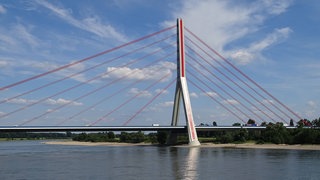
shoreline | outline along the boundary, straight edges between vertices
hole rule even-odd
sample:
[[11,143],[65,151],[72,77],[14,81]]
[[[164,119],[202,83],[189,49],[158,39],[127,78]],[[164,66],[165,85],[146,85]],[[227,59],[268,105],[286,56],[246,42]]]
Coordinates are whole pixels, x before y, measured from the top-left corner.
[[43,142],[44,144],[55,145],[68,145],[73,146],[71,145],[82,146],[153,146],[153,144],[149,143],[128,143],[110,142],[85,142],[77,141],[68,140],[64,141],[47,141]]
[[[304,145],[296,144],[298,145],[277,144],[256,144],[252,143],[236,144],[218,144],[208,143],[204,143],[197,147],[204,148],[228,148],[249,149],[274,149],[295,150],[320,150],[320,145]],[[145,143],[130,143],[108,142],[90,142],[70,141],[47,141],[42,143],[52,145],[66,145],[87,146],[157,146],[157,144]],[[171,146],[174,147],[190,147],[187,145],[177,145],[175,146]]]
[[203,148],[210,147],[214,147],[229,148],[248,149],[275,149],[292,150],[320,150],[320,145],[304,145],[298,144],[294,145],[282,144],[259,144],[249,143],[245,143],[243,144],[203,144],[199,147],[205,147]]

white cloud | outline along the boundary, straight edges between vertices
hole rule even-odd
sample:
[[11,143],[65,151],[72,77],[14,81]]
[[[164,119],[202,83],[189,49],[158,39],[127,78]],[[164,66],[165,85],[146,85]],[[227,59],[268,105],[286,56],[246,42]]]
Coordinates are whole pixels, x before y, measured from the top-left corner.
[[24,104],[30,104],[34,102],[35,102],[35,100],[31,100],[22,98],[14,98],[12,99],[11,99],[7,101],[8,103],[17,104],[23,105]]
[[[258,30],[266,19],[272,16],[278,15],[285,12],[292,3],[292,0],[267,0],[251,2],[241,2],[213,0],[210,1],[206,0],[195,1],[191,0],[184,0],[181,9],[177,9],[172,15],[174,18],[181,17],[185,22],[185,26],[216,50],[224,53],[226,45],[245,36]],[[275,43],[279,38],[288,34],[289,28],[285,28],[274,31],[274,33],[258,43],[253,44],[247,49],[238,49],[237,51],[233,51],[233,57],[238,59],[239,63],[246,64],[252,61],[256,56],[258,54],[267,47]],[[167,21],[163,23],[166,27],[170,24],[174,24],[174,21]]]
[[56,64],[55,64],[48,62],[43,62],[39,61],[41,62],[35,61],[29,61],[25,64],[31,67],[36,69],[40,69],[46,71],[47,71],[58,68],[59,66]]
[[155,104],[154,106],[150,106],[148,109],[148,111],[155,112],[162,112],[166,109],[164,108],[172,108],[174,104],[174,102],[172,101],[165,101],[167,102],[163,102]]
[[174,103],[173,101],[166,101],[168,102],[159,103],[158,106],[159,107],[173,107]]
[[203,97],[204,96],[217,97],[219,95],[217,93],[213,92],[205,92],[207,93],[202,93]]
[[0,67],[5,67],[9,65],[9,62],[8,61],[0,60]]
[[[53,99],[51,98],[49,99],[48,99],[43,102],[41,102],[42,104],[51,105],[64,105],[66,104],[74,106],[80,106],[84,104],[82,103],[65,99],[61,98],[57,99]],[[8,103],[24,105],[29,104],[36,103],[39,101],[32,99],[16,98],[12,99],[7,101]]]
[[0,14],[5,14],[7,10],[5,8],[3,5],[0,5]]
[[225,100],[221,103],[226,104],[230,104],[235,105],[239,104],[239,102],[233,99],[228,99],[226,100]]
[[18,38],[22,40],[29,45],[33,47],[35,47],[39,45],[39,40],[33,35],[32,34],[29,29],[21,24],[18,24],[14,26],[13,31],[14,31],[16,36],[18,36]]
[[[219,0],[207,1],[206,0],[198,1],[187,0],[183,2],[181,10],[176,11],[173,15],[173,17],[182,17],[186,23],[184,25],[196,34],[200,36],[201,39],[205,39],[212,47],[219,51],[223,50],[223,46],[232,41],[241,37],[250,32],[255,30],[253,26],[260,22],[261,20],[255,16],[253,16],[254,10],[250,7],[232,6],[226,1],[217,1]],[[171,21],[169,22],[165,22],[166,25],[175,23]]]
[[170,92],[167,90],[161,89],[157,89],[156,88],[155,93],[159,94],[158,93],[164,94],[168,94]]
[[[11,45],[16,45],[17,43],[17,41],[12,37],[11,37],[10,32],[8,36],[7,33],[8,32],[6,32],[2,29],[0,28],[0,43],[6,44],[7,46],[9,45],[13,46]],[[5,50],[7,49],[6,46],[2,46],[4,47],[0,47],[0,50]]]
[[55,110],[53,109],[47,109],[46,113],[47,112],[48,113],[55,112]]
[[239,49],[241,50],[237,50],[230,55],[232,59],[234,59],[236,62],[237,63],[241,65],[245,65],[253,61],[256,57],[257,56],[253,53],[248,51],[248,49]]
[[107,70],[105,78],[121,78],[125,76],[126,76],[126,79],[133,80],[157,80],[164,76],[164,75],[168,74],[169,76],[162,81],[166,81],[171,78],[172,74],[173,74],[173,70],[175,70],[175,64],[170,62],[161,62],[156,65],[144,68],[140,68],[120,67],[108,67]]
[[134,96],[145,97],[150,97],[153,95],[148,91],[140,90],[137,88],[132,88],[129,90],[129,94],[130,94]]
[[265,38],[261,41],[257,43],[252,44],[251,47],[252,50],[260,51],[268,47],[273,44],[278,43],[278,42],[283,40],[287,38],[292,31],[289,27],[284,27],[286,28],[276,29],[275,29],[273,33],[270,34]]
[[231,58],[237,63],[241,65],[245,65],[260,57],[261,56],[261,52],[269,47],[282,41],[287,38],[292,31],[289,27],[278,29],[277,29],[273,32],[260,41],[252,43],[248,48],[245,48],[236,50],[229,52]]
[[46,1],[39,1],[41,0],[35,2],[39,3],[38,4],[48,9],[56,15],[67,23],[71,24],[71,25],[96,35],[103,38],[110,38],[115,39],[121,42],[126,42],[127,38],[112,26],[103,24],[98,16],[94,16],[85,18],[81,20],[79,20],[72,16],[72,12],[71,10],[60,7],[58,7]]
[[189,94],[191,96],[189,97],[198,98],[198,95],[194,92],[193,92]]
[[307,105],[312,108],[316,108],[317,107],[317,103],[314,101],[311,100],[307,102]]
[[2,51],[6,51],[12,53],[16,55],[19,50],[19,53],[25,52],[30,53],[30,51],[26,51],[26,49],[40,47],[41,41],[35,36],[34,36],[32,32],[33,28],[31,25],[26,26],[18,23],[13,25],[12,26],[0,27],[0,50]]
[[262,2],[266,8],[264,9],[270,14],[272,14],[277,15],[282,13],[285,12],[292,2],[292,0],[263,0]]
[[66,104],[74,106],[80,106],[84,104],[79,102],[78,102],[65,99],[61,98],[57,99],[51,99],[51,98],[47,100],[46,99],[45,104],[52,105],[66,105]]
[[262,103],[265,104],[270,105],[274,104],[274,101],[270,99],[266,99],[262,100]]
[[[70,79],[72,79],[76,81],[83,82],[87,81],[86,75],[84,73],[78,74],[74,76],[73,75],[85,69],[85,64],[81,63],[79,64],[78,64],[71,66],[70,67],[57,72],[55,74],[62,77],[70,77]],[[58,64],[45,61],[46,62],[29,61],[25,64],[28,68],[32,68],[36,71],[40,70],[47,71],[61,67],[61,65],[58,65]],[[72,63],[74,62],[69,62]],[[1,68],[1,64],[0,66]]]

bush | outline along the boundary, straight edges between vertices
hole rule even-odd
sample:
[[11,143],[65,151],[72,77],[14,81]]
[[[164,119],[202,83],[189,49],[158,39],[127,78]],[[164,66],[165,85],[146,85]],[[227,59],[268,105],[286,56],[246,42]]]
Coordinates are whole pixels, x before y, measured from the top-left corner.
[[233,142],[233,137],[231,133],[232,132],[226,132],[226,133],[218,137],[217,136],[217,140],[216,138],[217,142],[224,143],[229,143]]
[[318,130],[312,129],[298,128],[293,138],[294,139],[294,143],[299,144],[320,144],[320,132]]

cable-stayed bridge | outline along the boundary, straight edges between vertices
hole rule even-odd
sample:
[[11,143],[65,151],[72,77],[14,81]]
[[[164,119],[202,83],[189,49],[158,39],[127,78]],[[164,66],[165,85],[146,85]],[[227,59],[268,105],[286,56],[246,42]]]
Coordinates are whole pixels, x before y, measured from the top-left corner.
[[[177,25],[169,27],[96,54],[77,60],[73,60],[68,64],[58,66],[39,73],[29,72],[29,76],[18,81],[7,84],[1,84],[0,107],[0,126],[17,128],[32,127],[91,127],[102,126],[107,127],[150,126],[155,123],[164,126],[184,127],[186,121],[187,126],[215,121],[219,124],[228,125],[237,122],[245,125],[249,119],[253,119],[259,124],[263,122],[282,122],[288,124],[291,119],[296,122],[302,118],[287,106],[261,86],[237,67],[233,63],[211,47],[190,30],[182,25],[182,20],[179,18]],[[183,112],[178,110],[184,108]]]

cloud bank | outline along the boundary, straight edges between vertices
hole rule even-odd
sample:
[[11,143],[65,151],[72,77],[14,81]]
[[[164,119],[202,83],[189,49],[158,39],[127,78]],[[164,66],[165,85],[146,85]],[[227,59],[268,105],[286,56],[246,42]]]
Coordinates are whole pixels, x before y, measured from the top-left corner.
[[[266,0],[244,3],[240,3],[236,1],[204,0],[199,1],[187,0],[182,2],[181,9],[176,9],[171,16],[174,18],[179,17],[183,18],[186,23],[185,26],[216,50],[226,55],[239,64],[244,65],[252,62],[253,60],[261,57],[261,52],[267,48],[287,38],[292,31],[289,27],[275,29],[274,32],[267,34],[265,38],[257,41],[258,42],[253,42],[245,48],[229,49],[228,50],[227,45],[238,40],[259,30],[263,24],[265,20],[273,16],[279,15],[287,11],[288,7],[292,4],[292,0]],[[162,23],[165,26],[171,25],[175,23],[174,21],[166,21]]]

